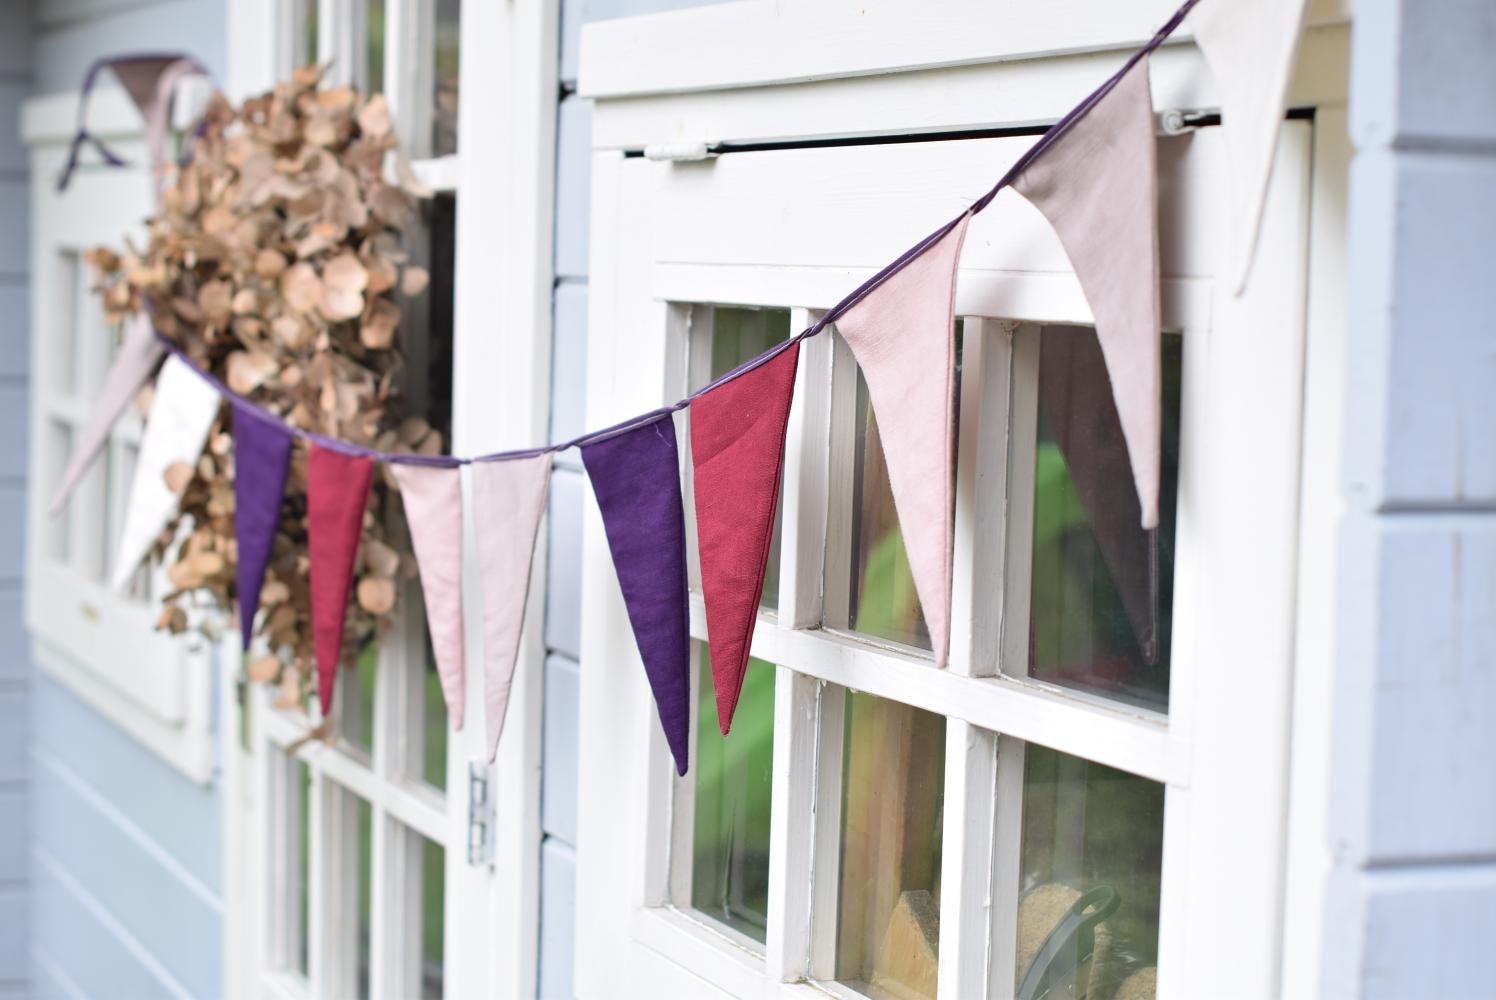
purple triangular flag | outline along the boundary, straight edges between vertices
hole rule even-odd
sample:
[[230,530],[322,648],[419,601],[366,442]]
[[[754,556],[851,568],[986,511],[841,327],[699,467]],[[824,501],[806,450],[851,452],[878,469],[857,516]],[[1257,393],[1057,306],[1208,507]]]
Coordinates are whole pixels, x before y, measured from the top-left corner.
[[685,533],[675,426],[669,414],[629,431],[582,447],[581,454],[597,499],[624,600],[657,707],[661,723],[680,775],[687,772],[690,705],[689,646]]
[[233,429],[235,449],[235,528],[238,554],[237,581],[243,648],[248,649],[262,585],[275,538],[287,474],[292,440],[286,429],[236,399],[233,406]]

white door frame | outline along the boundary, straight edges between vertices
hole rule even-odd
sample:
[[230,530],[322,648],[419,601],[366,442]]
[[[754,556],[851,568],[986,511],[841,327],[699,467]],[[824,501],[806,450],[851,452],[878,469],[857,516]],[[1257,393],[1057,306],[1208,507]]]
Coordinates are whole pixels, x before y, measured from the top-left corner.
[[[432,162],[426,180],[458,190],[454,318],[453,453],[468,454],[542,443],[548,433],[555,125],[559,48],[559,4],[553,0],[526,4],[463,3],[458,156]],[[469,511],[464,545],[468,727],[448,734],[446,893],[447,996],[529,996],[536,988],[538,947],[541,725],[545,545],[540,545],[504,732],[490,776],[492,860],[470,866],[463,848],[469,837],[469,762],[485,762],[481,629],[475,570],[477,562]],[[274,870],[246,832],[265,826],[266,810],[251,756],[239,746],[233,691],[239,675],[238,656],[223,656],[224,853],[226,897],[245,900],[248,913],[263,912],[266,872]],[[285,68],[292,0],[228,0],[227,91],[236,100],[270,87]],[[232,995],[252,995],[264,949],[255,918],[240,927],[225,919],[225,990]],[[385,0],[388,26],[414,24],[412,0]],[[345,0],[309,0],[318,4],[323,26],[350,9]]]

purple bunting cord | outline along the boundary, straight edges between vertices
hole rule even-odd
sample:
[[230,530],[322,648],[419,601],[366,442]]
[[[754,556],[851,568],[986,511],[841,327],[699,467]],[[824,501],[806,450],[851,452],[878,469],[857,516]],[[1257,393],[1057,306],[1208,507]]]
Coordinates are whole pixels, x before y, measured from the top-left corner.
[[218,378],[200,367],[174,342],[157,331],[164,346],[226,398],[236,401],[240,410],[279,427],[287,433],[345,455],[365,457],[389,463],[454,468],[473,463],[523,459],[605,441],[688,407],[694,400],[768,363],[792,346],[818,334],[942,238],[966,216],[980,213],[1003,190],[1111,91],[1129,71],[1166,41],[1201,0],[1186,0],[1148,42],[1133,53],[1117,71],[1037,139],[991,189],[960,214],[932,232],[853,290],[806,330],[743,363],[682,399],[599,430],[587,432],[567,441],[525,449],[505,451],[471,457],[389,453],[293,426],[267,409],[233,391]]

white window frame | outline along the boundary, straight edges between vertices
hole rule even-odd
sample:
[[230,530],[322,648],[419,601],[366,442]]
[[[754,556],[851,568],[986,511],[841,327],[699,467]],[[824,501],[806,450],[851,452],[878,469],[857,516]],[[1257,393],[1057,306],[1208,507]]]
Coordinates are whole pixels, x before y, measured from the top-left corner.
[[[79,95],[75,92],[32,98],[23,107],[22,136],[31,148],[31,359],[26,622],[38,666],[191,780],[208,783],[217,762],[212,726],[213,682],[209,644],[196,635],[173,637],[154,630],[161,609],[157,600],[120,594],[107,580],[129,489],[127,453],[138,447],[144,423],[132,407],[116,425],[98,458],[73,495],[68,513],[53,519],[47,509],[69,457],[51,433],[53,425],[71,427],[75,444],[90,410],[89,388],[100,385],[109,362],[109,338],[83,251],[98,245],[118,246],[126,234],[138,235],[153,203],[141,117],[121,89],[105,87],[91,95],[89,127],[131,163],[127,169],[79,168],[65,193],[56,190],[77,119]],[[88,566],[57,558],[50,541],[57,531],[67,532],[70,553],[91,552]],[[70,393],[59,386],[65,366],[81,378]],[[164,578],[156,573],[143,587],[149,594],[165,592]]]
[[[552,262],[552,205],[559,19],[557,5],[464,3],[461,11],[460,154],[412,162],[434,190],[457,192],[452,452],[470,454],[543,443],[548,429]],[[447,788],[442,802],[388,780],[327,747],[305,746],[296,755],[314,766],[312,837],[337,836],[339,817],[317,785],[329,778],[367,798],[375,809],[418,830],[446,848],[445,996],[533,996],[537,973],[539,891],[541,707],[543,661],[544,547],[540,545],[505,727],[494,765],[488,767],[484,740],[481,620],[475,570],[477,559],[469,510],[464,543],[468,725],[448,734]],[[226,795],[234,830],[252,830],[225,849],[229,877],[237,877],[254,919],[229,946],[245,975],[225,982],[245,995],[340,997],[349,941],[334,942],[324,961],[329,971],[306,986],[277,970],[287,963],[283,915],[289,912],[295,846],[284,834],[293,803],[287,767],[275,751],[306,729],[269,708],[270,695],[260,691],[250,718],[260,720],[248,751],[231,746],[233,795]],[[318,61],[332,60],[332,79],[347,81],[361,61],[357,0],[229,0],[229,92],[237,98],[266,89],[298,63],[294,15],[301,2],[318,4]],[[401,61],[430,39],[430,5],[416,0],[386,0],[385,79],[401,85],[385,89],[402,136],[430,133],[424,114],[431,88]],[[398,940],[400,870],[411,860],[376,833],[373,865],[387,889],[375,889],[374,942]],[[468,861],[471,764],[489,779],[489,848],[487,861]],[[353,917],[331,871],[323,877],[313,919],[325,927],[346,931]],[[375,996],[397,997],[410,976],[406,957],[373,955]],[[397,708],[380,713],[376,703],[375,753],[400,727]],[[377,684],[395,683],[400,673],[382,668]]]
[[[835,810],[841,771],[823,788],[803,769],[788,782],[786,760],[815,758],[820,726],[837,726],[836,699],[817,699],[825,684],[854,688],[948,715],[940,996],[1004,996],[1012,981],[1012,913],[986,921],[989,900],[1015,896],[1016,810],[1001,808],[1021,791],[1022,755],[1002,750],[1028,740],[1164,782],[1168,789],[1159,997],[1215,996],[1229,968],[1233,995],[1279,995],[1283,935],[1298,550],[1306,308],[1332,337],[1341,318],[1340,241],[1317,242],[1312,272],[1305,233],[1330,234],[1339,150],[1344,144],[1342,114],[1326,138],[1301,121],[1287,126],[1254,285],[1240,300],[1215,284],[1205,248],[1223,241],[1220,176],[1176,186],[1178,164],[1164,160],[1165,324],[1187,338],[1174,671],[1167,721],[1016,680],[976,676],[1002,640],[973,610],[972,578],[996,570],[1021,516],[976,546],[973,510],[1001,504],[1009,444],[975,436],[985,405],[1023,407],[1007,397],[1013,340],[1000,320],[967,320],[964,383],[986,382],[987,395],[963,393],[951,669],[944,671],[885,643],[810,630],[836,602],[836,577],[820,574],[820,552],[842,535],[827,484],[845,479],[844,446],[818,450],[849,405],[838,343],[826,335],[804,343],[786,456],[779,608],[760,617],[752,653],[778,667],[768,940],[761,948],[674,904],[669,844],[685,823],[691,779],[674,780],[595,511],[590,509],[585,543],[580,740],[577,988],[581,997],[629,995],[616,969],[650,995],[811,996],[846,990],[820,981],[829,943],[808,915],[826,912],[827,837],[802,850],[813,817]],[[795,0],[775,6],[745,3],[585,27],[581,93],[596,98],[588,426],[601,426],[682,395],[693,302],[794,308],[794,330],[975,195],[1031,140],[993,142],[981,171],[961,173],[954,147],[920,171],[890,170],[881,203],[865,177],[898,161],[866,147],[832,200],[797,191],[809,159],[785,152],[783,166],[752,173],[716,164],[646,164],[621,152],[669,142],[748,142],[1008,126],[1057,119],[1172,11],[1174,3],[1051,4],[1039,18],[987,6],[940,10],[910,1],[847,13]],[[1042,219],[1009,194],[972,225],[957,314],[1089,324],[1090,312]],[[1348,32],[1338,5],[1317,3],[1293,100],[1296,105],[1343,108]],[[1167,46],[1153,58],[1156,107],[1212,107],[1213,86],[1192,46]],[[1220,162],[1219,133],[1201,132],[1189,160]],[[692,636],[705,637],[703,606],[692,594]],[[1027,250],[1017,263],[976,237]],[[994,856],[962,851],[966,842],[997,844]],[[891,231],[909,237],[876,257]],[[1185,916],[1211,911],[1209,929]],[[1207,904],[1231,896],[1231,912]]]

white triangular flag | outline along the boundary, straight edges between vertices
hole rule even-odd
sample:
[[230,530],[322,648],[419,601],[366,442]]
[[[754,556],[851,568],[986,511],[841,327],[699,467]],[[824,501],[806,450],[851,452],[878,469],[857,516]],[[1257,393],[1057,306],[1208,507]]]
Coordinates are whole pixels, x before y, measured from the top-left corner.
[[1092,310],[1132,468],[1145,528],[1157,527],[1161,440],[1161,361],[1156,151],[1148,61],[1145,57],[1015,180],[1012,185],[1048,218],[1060,238]]
[[115,589],[123,589],[177,508],[181,498],[167,487],[165,472],[176,462],[196,463],[202,453],[221,402],[218,392],[175,354],[164,363],[156,383],[151,409],[140,447],[111,581]]
[[538,526],[545,511],[551,462],[549,453],[522,459],[473,463],[472,468],[474,515],[480,569],[483,613],[485,717],[489,760],[494,759],[503,724],[524,621]]
[[1226,152],[1229,193],[1229,254],[1226,261],[1232,288],[1238,295],[1245,287],[1251,272],[1307,6],[1307,0],[1208,0],[1196,7],[1189,17],[1191,27],[1219,89]]

